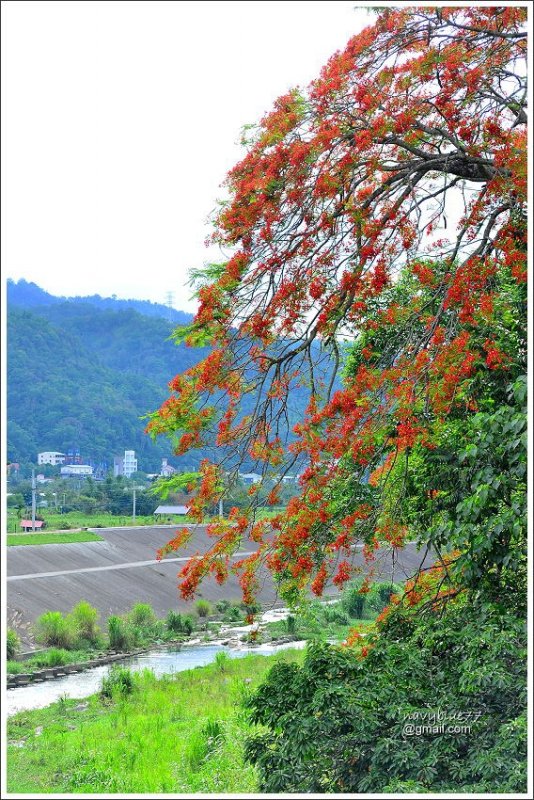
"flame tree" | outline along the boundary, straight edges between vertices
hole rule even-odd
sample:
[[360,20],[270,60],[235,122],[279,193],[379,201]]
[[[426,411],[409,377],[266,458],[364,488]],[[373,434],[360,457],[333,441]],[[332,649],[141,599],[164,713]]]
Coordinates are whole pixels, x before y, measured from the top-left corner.
[[[238,571],[246,601],[254,596],[260,564],[269,567],[289,601],[309,586],[318,596],[329,579],[340,586],[352,576],[354,544],[363,542],[369,560],[378,547],[400,548],[407,536],[417,536],[438,552],[456,551],[445,563],[469,586],[483,577],[497,586],[523,510],[514,504],[515,483],[504,490],[495,523],[482,543],[475,505],[489,502],[486,488],[464,509],[470,480],[453,482],[454,460],[461,451],[468,464],[480,432],[480,415],[517,392],[525,357],[524,327],[526,265],[526,8],[388,8],[334,56],[306,91],[295,90],[278,99],[272,111],[245,134],[246,155],[226,177],[227,200],[221,204],[212,240],[230,253],[225,263],[207,266],[199,277],[199,307],[193,324],[179,334],[189,345],[212,344],[206,359],[170,382],[171,395],[148,423],[150,433],[171,435],[179,454],[216,440],[220,459],[202,463],[191,513],[200,521],[223,491],[222,474],[251,459],[264,475],[284,476],[304,462],[299,496],[269,522],[256,518],[254,489],[249,506],[210,526],[214,544],[207,553],[193,557],[181,572],[181,594],[190,598],[207,573],[224,582],[230,569]],[[288,439],[291,391],[305,385],[311,394],[307,411]],[[245,533],[258,543],[257,553],[235,564],[232,557]],[[323,377],[325,360],[336,369],[345,362],[343,389]],[[164,550],[177,549],[189,535],[185,529]],[[461,514],[470,524],[458,526]],[[276,505],[276,487],[269,500]]]

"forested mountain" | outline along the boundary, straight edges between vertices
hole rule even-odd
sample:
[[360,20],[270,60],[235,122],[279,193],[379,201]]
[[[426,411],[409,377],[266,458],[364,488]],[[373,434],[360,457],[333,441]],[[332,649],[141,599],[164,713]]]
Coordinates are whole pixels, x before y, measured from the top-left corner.
[[[7,371],[8,459],[25,464],[35,461],[39,451],[79,449],[84,460],[112,465],[114,456],[129,448],[136,451],[140,469],[150,472],[158,470],[163,456],[169,457],[174,465],[186,469],[194,469],[205,454],[201,451],[173,458],[171,444],[163,438],[154,443],[144,431],[147,420],[140,418],[158,408],[168,394],[167,383],[204,356],[207,350],[178,345],[168,339],[175,325],[166,318],[167,307],[141,301],[109,301],[123,304],[138,303],[145,312],[133,307],[108,307],[108,300],[97,297],[65,299],[52,296],[33,284],[8,282]],[[292,401],[290,425],[301,420],[308,396],[305,388],[295,389]],[[178,311],[185,324],[192,316]]]
[[173,326],[164,319],[144,316],[131,309],[122,311],[102,310],[88,304],[74,304],[69,301],[28,311],[11,307],[8,314],[7,362],[8,459],[24,463],[36,460],[37,451],[79,449],[84,459],[113,464],[113,457],[126,449],[135,449],[141,470],[156,471],[162,457],[171,455],[169,442],[153,443],[144,432],[146,421],[139,418],[159,406],[165,396],[166,384],[183,367],[199,357],[200,353],[184,347],[177,348],[168,338]]
[[[146,300],[128,299],[123,299],[115,297],[104,298],[99,295],[95,295],[83,297],[57,297],[47,292],[32,282],[28,282],[22,279],[16,282],[8,278],[7,285],[7,303],[10,308],[16,307],[28,309],[40,309],[44,306],[56,305],[68,301],[72,304],[89,304],[101,309],[111,309],[115,310],[132,309],[146,316],[162,317],[171,321],[175,324],[186,324],[190,322],[193,315],[185,312],[170,308],[165,305],[151,302]],[[184,293],[183,301],[188,299]]]

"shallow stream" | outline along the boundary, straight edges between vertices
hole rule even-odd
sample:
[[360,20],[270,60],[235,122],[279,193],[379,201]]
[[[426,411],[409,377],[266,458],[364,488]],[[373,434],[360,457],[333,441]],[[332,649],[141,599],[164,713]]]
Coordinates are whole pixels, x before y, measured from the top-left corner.
[[[217,644],[191,646],[154,650],[116,662],[135,671],[150,669],[157,676],[174,673],[209,664],[214,661],[217,652],[224,651],[232,658],[240,658],[249,654],[270,655],[288,648],[301,648],[305,646],[304,640],[280,645],[260,645],[252,647],[245,646],[233,649]],[[63,696],[82,699],[99,691],[103,677],[108,674],[112,664],[90,668],[83,672],[24,686],[8,689],[6,693],[7,716],[26,710],[43,708],[58,700]]]

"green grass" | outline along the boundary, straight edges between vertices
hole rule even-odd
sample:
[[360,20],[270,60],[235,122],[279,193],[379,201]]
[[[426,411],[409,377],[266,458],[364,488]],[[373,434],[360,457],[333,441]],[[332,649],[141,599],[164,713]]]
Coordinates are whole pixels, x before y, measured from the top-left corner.
[[[19,713],[8,721],[7,776],[9,793],[57,793],[252,793],[258,790],[254,767],[242,763],[243,743],[251,728],[241,702],[261,681],[267,670],[277,661],[301,662],[303,651],[285,650],[273,656],[250,655],[240,659],[232,659],[157,679],[149,672],[135,675],[134,693],[107,703],[96,696],[89,698],[89,707],[83,711],[73,710],[80,700],[62,700],[45,709]],[[41,736],[34,732],[42,727]]]
[[43,668],[80,663],[87,661],[95,657],[102,650],[68,650],[60,648],[47,648],[47,649],[23,661],[6,661],[6,670],[7,674],[17,674],[26,673],[31,674]]
[[55,533],[50,533],[41,533],[31,534],[27,533],[19,534],[7,534],[7,546],[34,545],[41,545],[53,543],[68,543],[98,541],[104,541],[103,537],[97,534],[89,532]]
[[[57,513],[49,509],[39,509],[39,516],[45,520],[48,531],[55,530],[107,527],[117,527],[132,526],[132,515],[120,515],[116,516],[109,513],[84,514],[78,511],[74,511],[63,514]],[[153,515],[136,516],[135,526],[149,526],[163,524],[169,524],[166,517],[155,519]],[[8,512],[8,532],[13,533],[20,533],[20,524],[12,511]],[[178,526],[189,523],[187,517],[176,517],[171,519],[171,524]]]
[[[51,511],[43,510],[41,514],[46,522],[48,528],[61,529],[67,526],[72,528],[95,527],[107,527],[128,526],[132,526],[132,519],[131,515],[121,515],[115,516],[109,513],[83,514],[82,512],[74,511],[63,514],[55,513]],[[135,525],[154,525],[154,519],[153,514],[148,516],[136,516]]]
[[[334,622],[328,622],[322,621],[318,623],[299,619],[298,618],[294,634],[300,639],[313,639],[321,641],[336,641],[340,642],[346,639],[351,629],[355,627],[364,630],[373,626],[375,620],[369,619],[351,619],[349,624],[341,624]],[[265,627],[267,635],[276,639],[287,636],[289,632],[286,621],[280,621],[268,623]]]

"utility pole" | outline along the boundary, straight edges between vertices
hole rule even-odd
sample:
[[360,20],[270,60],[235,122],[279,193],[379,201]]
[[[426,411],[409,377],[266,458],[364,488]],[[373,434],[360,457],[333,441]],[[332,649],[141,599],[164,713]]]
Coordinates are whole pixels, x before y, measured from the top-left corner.
[[35,526],[36,518],[36,488],[35,469],[32,469],[32,481],[31,485],[32,493],[32,532],[35,532],[36,528]]
[[133,499],[132,516],[132,520],[134,525],[135,525],[136,513],[136,487],[133,487]]
[[222,519],[224,515],[223,512],[223,501],[222,496],[219,501],[219,517]]

